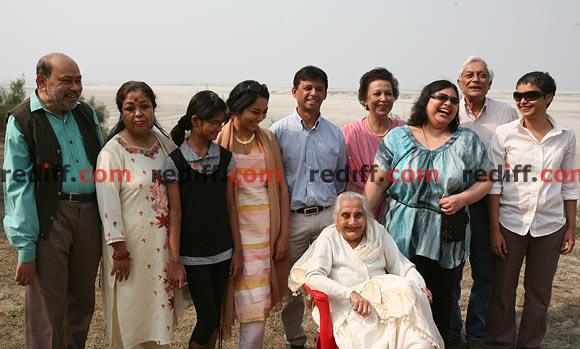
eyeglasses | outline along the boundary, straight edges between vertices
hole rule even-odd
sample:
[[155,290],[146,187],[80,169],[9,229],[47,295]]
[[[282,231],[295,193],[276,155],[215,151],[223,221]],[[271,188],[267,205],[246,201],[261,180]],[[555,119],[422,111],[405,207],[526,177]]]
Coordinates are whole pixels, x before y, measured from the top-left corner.
[[435,93],[431,95],[430,94],[430,98],[435,99],[442,102],[445,102],[449,100],[452,104],[457,105],[459,104],[459,100],[458,97],[452,96],[450,96],[444,93]]
[[521,92],[513,92],[513,97],[516,102],[521,102],[522,98],[526,100],[527,101],[534,101],[542,97],[547,96],[545,95],[547,94],[542,91],[538,90],[531,90],[533,91]]
[[210,126],[214,128],[223,127],[224,123],[224,121],[213,120],[210,120],[206,121]]

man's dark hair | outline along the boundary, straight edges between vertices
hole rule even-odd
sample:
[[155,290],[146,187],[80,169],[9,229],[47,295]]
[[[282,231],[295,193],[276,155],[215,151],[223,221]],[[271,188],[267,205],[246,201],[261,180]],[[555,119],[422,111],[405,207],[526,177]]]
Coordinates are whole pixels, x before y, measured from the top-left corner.
[[304,67],[297,71],[294,77],[293,84],[294,88],[298,88],[300,81],[323,81],[326,91],[328,88],[328,79],[327,75],[323,70],[319,68],[314,66],[309,65]]
[[38,75],[42,75],[48,78],[51,76],[53,65],[51,61],[50,56],[44,56],[39,59],[39,60],[36,66],[36,74]]

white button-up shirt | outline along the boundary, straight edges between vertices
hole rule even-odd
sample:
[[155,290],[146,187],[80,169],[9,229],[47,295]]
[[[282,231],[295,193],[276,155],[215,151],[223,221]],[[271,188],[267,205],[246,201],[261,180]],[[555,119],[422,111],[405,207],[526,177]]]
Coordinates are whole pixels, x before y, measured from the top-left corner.
[[[494,183],[490,193],[500,195],[499,221],[501,225],[513,232],[523,236],[530,232],[531,236],[536,237],[548,235],[557,231],[566,223],[563,200],[577,200],[579,196],[578,183],[580,179],[580,170],[575,169],[576,138],[574,132],[569,128],[555,121],[552,117],[547,116],[553,127],[539,143],[529,130],[523,126],[523,118],[498,127],[491,142],[490,157],[501,180]],[[527,167],[529,171],[525,177],[522,171]],[[516,167],[520,169],[516,176],[515,171]],[[510,169],[506,176],[506,168]]]
[[471,111],[465,102],[464,97],[460,103],[460,108],[459,112],[460,118],[460,125],[473,131],[480,137],[486,147],[486,149],[489,153],[490,148],[490,144],[492,137],[495,133],[497,126],[511,122],[518,119],[518,115],[516,111],[506,103],[501,102],[488,98],[485,99],[484,105],[478,117]]

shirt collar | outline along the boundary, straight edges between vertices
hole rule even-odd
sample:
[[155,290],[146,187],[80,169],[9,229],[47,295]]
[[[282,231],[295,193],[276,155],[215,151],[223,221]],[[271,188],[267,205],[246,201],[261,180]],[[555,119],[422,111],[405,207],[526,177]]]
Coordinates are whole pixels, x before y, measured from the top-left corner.
[[[552,129],[548,132],[547,136],[548,134],[552,134],[554,135],[559,134],[567,130],[567,127],[557,121],[552,117],[549,115],[547,115],[548,120],[552,125]],[[514,123],[513,126],[514,128],[518,128],[521,130],[526,130],[526,129],[523,125],[524,121],[524,117],[520,117],[517,123]]]
[[[476,120],[475,115],[471,110],[466,102],[465,97],[465,95],[462,100],[462,103],[466,112],[466,114],[471,118]],[[485,97],[484,104],[478,117],[476,118],[482,117],[485,113],[488,107],[488,104],[489,98]]]
[[[56,116],[55,114],[48,110],[44,104],[38,96],[36,88],[32,94],[31,93],[30,100],[30,108],[31,112],[34,112],[38,110],[43,109],[45,112]],[[64,114],[64,118],[67,119],[70,114],[70,111],[66,111]],[[80,102],[77,101],[77,106]]]
[[220,157],[220,151],[219,146],[215,143],[211,142],[208,150],[208,154],[203,158],[196,154],[191,148],[187,142],[185,139],[180,148],[188,161],[196,162],[204,159],[215,158]]
[[[307,126],[304,121],[299,114],[296,107],[292,115],[292,116],[294,120],[297,124],[301,125],[303,129],[308,130],[309,130]],[[318,126],[322,118],[322,113],[320,113],[319,116],[315,122],[313,128],[310,130],[316,129]]]
[[42,109],[47,110],[44,105],[40,99],[37,94],[37,90],[35,89],[30,98],[30,108],[31,112],[34,112],[40,109]]

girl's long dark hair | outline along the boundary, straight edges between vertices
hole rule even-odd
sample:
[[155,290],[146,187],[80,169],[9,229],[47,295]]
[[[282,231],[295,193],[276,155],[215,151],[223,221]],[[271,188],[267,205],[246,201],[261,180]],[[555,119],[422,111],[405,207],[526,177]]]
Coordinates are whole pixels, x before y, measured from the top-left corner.
[[185,132],[192,129],[193,125],[192,124],[191,117],[194,115],[198,116],[201,120],[208,120],[220,113],[225,112],[227,108],[225,102],[215,93],[208,90],[197,92],[191,99],[187,108],[186,114],[181,117],[175,127],[171,131],[171,138],[178,146],[182,144],[185,139]]

